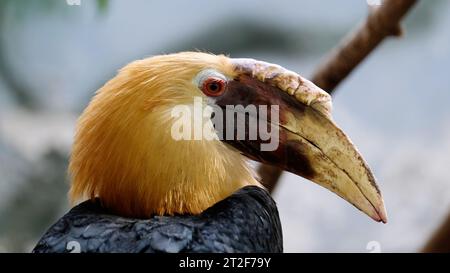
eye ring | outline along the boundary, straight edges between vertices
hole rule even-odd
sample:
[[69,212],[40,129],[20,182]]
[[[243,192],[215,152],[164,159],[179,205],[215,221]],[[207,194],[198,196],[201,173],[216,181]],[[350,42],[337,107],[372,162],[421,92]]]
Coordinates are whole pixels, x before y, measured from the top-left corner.
[[206,79],[203,83],[201,87],[202,91],[208,96],[212,96],[215,97],[219,96],[223,94],[226,88],[226,81],[223,79],[215,77],[211,77]]

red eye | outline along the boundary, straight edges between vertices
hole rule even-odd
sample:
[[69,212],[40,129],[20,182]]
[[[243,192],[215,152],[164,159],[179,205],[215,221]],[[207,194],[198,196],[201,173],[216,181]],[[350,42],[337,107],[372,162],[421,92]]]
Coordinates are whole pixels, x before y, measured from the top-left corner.
[[206,95],[211,96],[219,96],[223,94],[225,90],[226,84],[225,80],[218,78],[209,78],[204,81],[204,82],[202,86],[202,90]]

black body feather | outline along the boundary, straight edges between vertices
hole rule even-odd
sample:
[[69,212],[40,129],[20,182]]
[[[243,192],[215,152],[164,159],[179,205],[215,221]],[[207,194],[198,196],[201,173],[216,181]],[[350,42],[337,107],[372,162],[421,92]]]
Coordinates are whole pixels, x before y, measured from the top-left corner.
[[133,219],[121,217],[110,213],[100,206],[100,200],[92,201],[86,201],[75,207],[53,225],[45,234],[37,244],[33,251],[37,253],[48,252],[70,252],[74,250],[82,252],[130,252],[134,253],[143,252],[215,252],[237,253],[254,252],[282,252],[282,231],[278,213],[275,202],[265,190],[259,187],[248,186],[241,189],[229,197],[217,203],[199,215],[161,216],[154,216],[149,219]]

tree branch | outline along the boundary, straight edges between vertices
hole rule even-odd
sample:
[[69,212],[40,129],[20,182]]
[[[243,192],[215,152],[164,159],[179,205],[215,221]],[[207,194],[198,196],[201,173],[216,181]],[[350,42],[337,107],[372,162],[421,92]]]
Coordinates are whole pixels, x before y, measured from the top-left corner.
[[450,213],[449,213],[446,219],[441,225],[434,233],[426,244],[421,251],[421,252],[426,253],[450,253]]
[[[401,36],[402,33],[400,23],[405,14],[410,10],[417,1],[415,0],[385,0],[381,6],[372,9],[366,20],[347,36],[343,39],[339,45],[331,51],[329,55],[313,74],[312,81],[317,85],[331,94],[336,87],[388,36]],[[258,170],[262,184],[266,186],[271,193],[276,186],[283,171],[271,166],[262,164]]]

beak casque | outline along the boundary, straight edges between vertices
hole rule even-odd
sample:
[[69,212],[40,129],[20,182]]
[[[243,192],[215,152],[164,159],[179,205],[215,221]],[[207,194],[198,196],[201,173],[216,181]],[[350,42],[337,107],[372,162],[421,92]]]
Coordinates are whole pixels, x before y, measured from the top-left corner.
[[258,106],[265,105],[269,107],[278,106],[274,111],[269,111],[267,116],[247,114],[245,119],[239,119],[248,125],[263,120],[270,129],[278,131],[279,143],[275,150],[267,151],[261,150],[261,145],[266,142],[258,138],[253,140],[245,139],[225,139],[224,141],[241,151],[246,156],[257,161],[273,165],[308,179],[328,189],[349,202],[376,221],[387,222],[387,216],[382,197],[372,172],[350,139],[334,122],[331,117],[331,98],[327,93],[309,81],[295,73],[279,66],[250,59],[231,59],[236,76],[228,82],[227,89],[224,95],[216,99],[215,104],[224,110],[227,105]]

